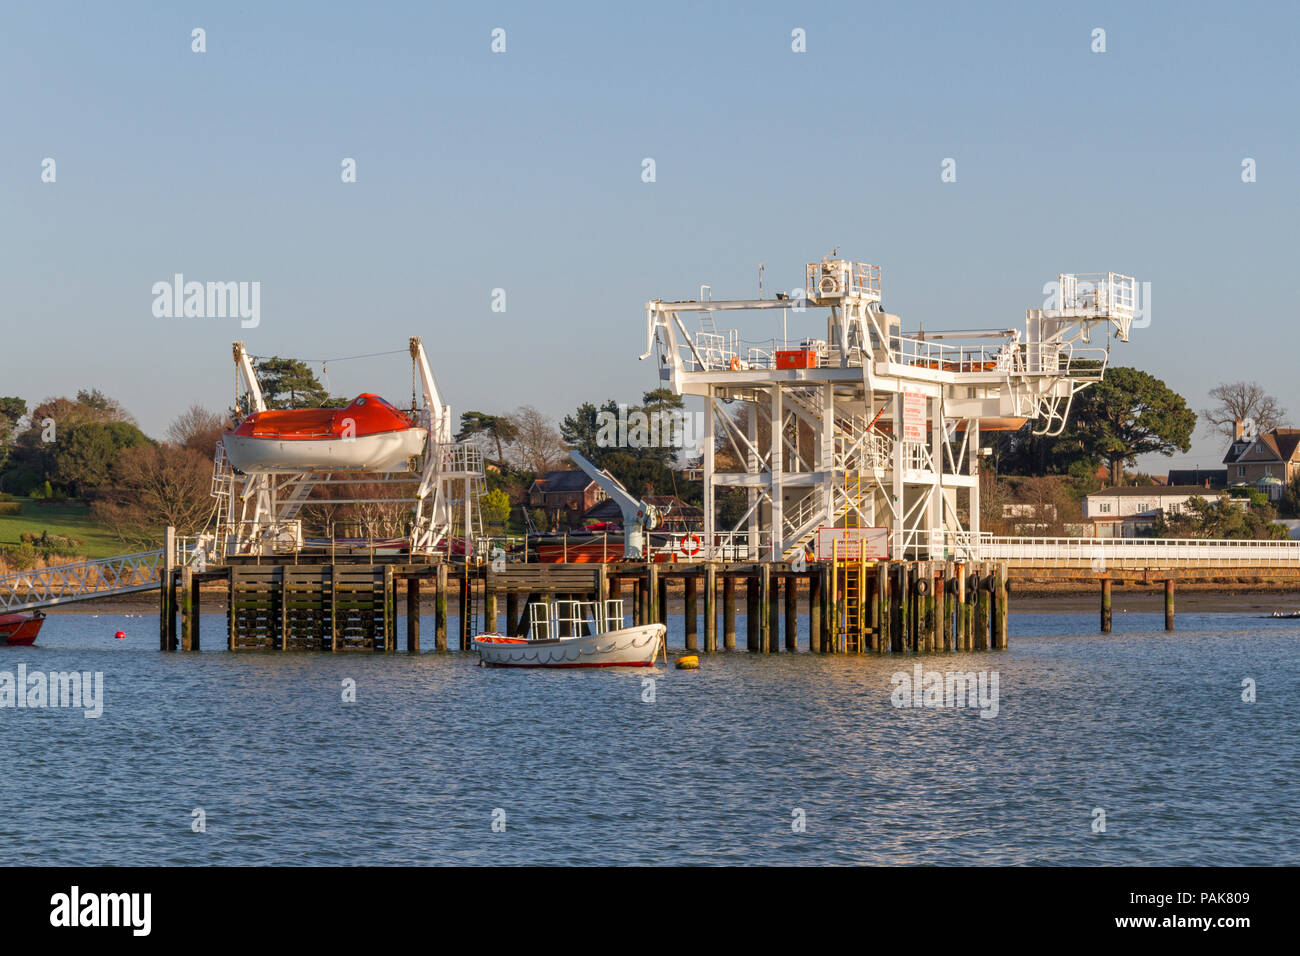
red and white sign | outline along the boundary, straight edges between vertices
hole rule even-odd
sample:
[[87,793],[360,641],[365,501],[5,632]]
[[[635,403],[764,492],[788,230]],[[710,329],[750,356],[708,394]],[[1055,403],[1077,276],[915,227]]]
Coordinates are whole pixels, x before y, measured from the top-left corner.
[[926,439],[926,394],[919,392],[903,391],[903,419],[902,438],[904,442],[924,443]]
[[830,560],[834,557],[842,559],[855,559],[859,558],[883,560],[889,558],[889,528],[820,528],[817,534],[817,559],[822,560]]

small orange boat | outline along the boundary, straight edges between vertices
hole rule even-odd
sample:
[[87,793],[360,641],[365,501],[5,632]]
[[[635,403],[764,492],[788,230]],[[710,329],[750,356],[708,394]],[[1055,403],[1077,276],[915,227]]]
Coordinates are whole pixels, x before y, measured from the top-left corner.
[[14,614],[0,615],[0,639],[8,646],[28,646],[34,642],[42,626],[45,616],[42,611],[36,611],[29,614]]

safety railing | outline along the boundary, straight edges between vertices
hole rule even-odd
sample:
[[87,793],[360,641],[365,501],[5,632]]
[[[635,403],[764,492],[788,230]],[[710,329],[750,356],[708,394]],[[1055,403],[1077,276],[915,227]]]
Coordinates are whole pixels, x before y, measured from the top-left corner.
[[1069,314],[1081,314],[1134,316],[1136,308],[1136,279],[1116,273],[1097,273],[1093,274],[1060,274],[1057,301],[1054,305],[1049,301],[1049,309],[1056,309]]
[[815,298],[827,298],[835,296],[850,295],[863,296],[879,302],[881,295],[881,272],[879,266],[845,260],[833,259],[807,264],[805,289],[808,296]]
[[[159,549],[0,575],[0,611],[9,613],[121,594],[157,589],[165,563],[163,550]],[[194,551],[178,550],[178,567],[192,560]]]
[[1292,540],[1132,538],[1017,537],[947,531],[930,533],[931,557],[945,556],[957,560],[1005,560],[1040,567],[1092,567],[1099,571],[1107,568],[1134,569],[1153,567],[1300,567],[1300,541]]

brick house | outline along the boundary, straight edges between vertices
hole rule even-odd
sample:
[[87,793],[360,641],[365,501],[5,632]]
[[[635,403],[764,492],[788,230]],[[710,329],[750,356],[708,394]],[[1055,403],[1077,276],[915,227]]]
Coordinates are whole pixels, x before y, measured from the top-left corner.
[[1274,501],[1280,498],[1296,474],[1300,472],[1300,428],[1279,428],[1259,434],[1252,439],[1246,438],[1242,432],[1241,422],[1236,422],[1234,438],[1223,460],[1227,468],[1227,482],[1229,486],[1248,486],[1264,492]]
[[574,527],[582,514],[607,497],[603,489],[584,472],[575,468],[549,472],[545,475],[535,479],[528,491],[528,502],[530,507],[543,509],[550,515],[559,515],[561,524]]

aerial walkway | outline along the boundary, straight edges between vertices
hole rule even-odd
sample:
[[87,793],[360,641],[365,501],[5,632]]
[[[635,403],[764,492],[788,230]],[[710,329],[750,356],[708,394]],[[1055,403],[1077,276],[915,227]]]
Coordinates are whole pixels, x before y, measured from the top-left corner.
[[165,563],[163,550],[159,549],[40,569],[0,575],[0,614],[25,611],[115,595],[154,590],[159,587]]

